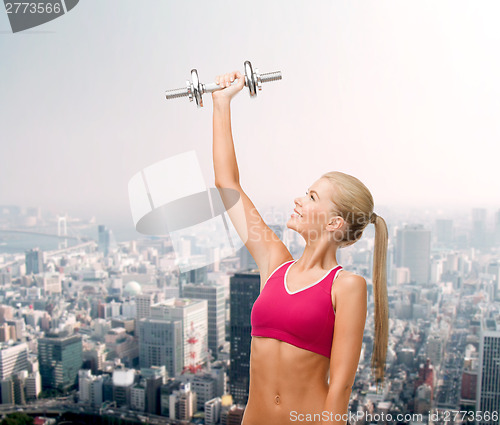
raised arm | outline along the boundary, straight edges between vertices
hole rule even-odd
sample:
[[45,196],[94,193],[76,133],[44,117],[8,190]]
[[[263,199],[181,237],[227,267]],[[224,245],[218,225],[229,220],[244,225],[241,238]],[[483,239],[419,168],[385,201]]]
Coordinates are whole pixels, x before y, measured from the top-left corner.
[[[284,262],[292,259],[290,252],[278,237],[265,223],[254,205],[242,189],[232,135],[231,124],[231,115],[230,104],[232,97],[244,87],[244,77],[239,71],[217,76],[216,83],[226,88],[212,93],[213,103],[213,158],[215,178],[215,184],[218,189],[229,216],[241,239],[254,259],[261,273],[262,280],[265,284],[270,272]],[[235,78],[239,79],[238,84],[230,85]],[[235,205],[234,200],[235,196],[239,199]]]

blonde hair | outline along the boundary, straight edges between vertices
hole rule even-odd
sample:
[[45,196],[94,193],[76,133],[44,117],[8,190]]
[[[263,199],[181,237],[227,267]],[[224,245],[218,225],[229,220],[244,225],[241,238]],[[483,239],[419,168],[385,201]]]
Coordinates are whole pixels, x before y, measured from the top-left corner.
[[375,334],[371,364],[377,386],[382,384],[384,380],[384,372],[388,341],[388,303],[387,288],[386,265],[388,234],[386,223],[383,218],[373,212],[374,204],[372,195],[366,186],[359,179],[341,172],[336,171],[323,174],[320,178],[326,178],[333,184],[336,190],[336,195],[333,202],[336,207],[336,213],[343,218],[347,225],[341,241],[341,248],[351,245],[361,238],[363,232],[368,224],[375,223],[375,241],[373,261],[373,277],[372,275],[375,309],[374,313],[375,321]]

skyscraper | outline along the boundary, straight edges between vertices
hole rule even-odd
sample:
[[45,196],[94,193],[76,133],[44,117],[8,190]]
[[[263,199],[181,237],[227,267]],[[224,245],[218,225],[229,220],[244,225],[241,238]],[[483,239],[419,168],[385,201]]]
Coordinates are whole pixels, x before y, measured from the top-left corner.
[[155,301],[155,294],[151,293],[144,294],[140,294],[136,295],[136,304],[137,320],[140,320],[141,318],[145,318],[150,316],[150,310],[151,306]]
[[497,247],[500,247],[500,210],[499,210],[495,213],[494,226],[494,242]]
[[257,272],[248,272],[246,273],[236,273],[230,280],[230,371],[229,375],[230,385],[230,393],[236,402],[242,404],[246,404],[248,400],[250,363],[251,335],[251,324],[250,319],[252,307],[260,292],[260,274]]
[[478,425],[498,425],[500,422],[498,417],[500,402],[500,381],[498,378],[500,375],[500,364],[498,360],[500,357],[500,330],[499,325],[494,319],[486,318],[482,318],[481,323],[479,357],[479,367],[477,385],[476,411],[487,412],[497,412],[496,421],[485,415],[482,420],[477,421]]
[[222,286],[212,285],[206,285],[186,284],[183,288],[183,297],[187,298],[204,299],[208,301],[208,346],[211,351],[213,358],[217,359],[217,354],[220,347],[224,345],[226,332],[225,331],[225,304],[224,289]]
[[82,346],[82,337],[79,335],[69,335],[66,331],[58,334],[47,333],[45,337],[38,340],[38,355],[40,371],[42,378],[42,388],[54,388],[67,389],[76,383],[78,372],[83,363]]
[[471,242],[473,247],[480,249],[486,248],[488,244],[486,226],[487,210],[483,208],[473,208],[472,211],[472,229]]
[[24,370],[28,370],[28,347],[26,343],[21,343],[14,345],[0,344],[0,380],[4,380],[9,378],[15,374]]
[[42,273],[43,271],[43,253],[37,248],[26,251],[25,256],[26,271],[26,275]]
[[106,257],[114,246],[115,248],[115,241],[112,230],[107,228],[107,226],[103,225],[98,225],[98,251],[103,252]]
[[183,353],[182,324],[180,320],[170,320],[147,318],[142,318],[137,321],[137,327],[139,338],[139,359],[141,368],[149,368],[153,366],[165,366],[170,376],[174,377],[182,372],[183,364]]
[[182,322],[183,366],[200,366],[206,362],[208,358],[208,304],[207,300],[182,298],[171,298],[155,304],[151,306],[151,318],[165,320],[178,320]]
[[411,281],[417,283],[428,284],[430,276],[430,249],[431,233],[421,225],[407,225],[402,229],[397,229],[396,266],[409,268]]
[[449,219],[437,219],[435,223],[436,233],[436,239],[437,243],[448,247],[452,244],[453,240],[453,220]]

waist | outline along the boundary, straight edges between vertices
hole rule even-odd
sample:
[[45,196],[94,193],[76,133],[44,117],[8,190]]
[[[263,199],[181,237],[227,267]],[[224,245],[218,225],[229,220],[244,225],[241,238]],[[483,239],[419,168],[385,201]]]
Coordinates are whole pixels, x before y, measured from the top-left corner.
[[330,360],[322,355],[296,346],[285,341],[265,337],[253,336],[251,342],[250,371],[250,379],[256,384],[262,384],[261,391],[266,388],[272,392],[280,391],[286,392],[290,395],[304,396],[319,388],[324,392],[328,392],[328,375]]
[[[306,351],[282,341],[263,337],[253,337],[251,344],[249,396],[242,425],[284,425],[296,421],[293,416],[305,412],[318,413],[323,410],[328,391],[327,377],[329,365],[329,360],[315,353]],[[307,423],[310,425],[319,424],[320,420]]]

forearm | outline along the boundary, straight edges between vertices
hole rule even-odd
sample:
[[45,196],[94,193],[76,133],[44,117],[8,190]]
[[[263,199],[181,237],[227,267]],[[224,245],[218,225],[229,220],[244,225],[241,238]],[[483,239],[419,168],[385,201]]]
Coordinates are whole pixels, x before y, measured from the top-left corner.
[[215,180],[215,184],[222,184],[239,183],[239,174],[232,136],[230,102],[226,100],[214,100],[213,107],[213,157]]
[[351,394],[351,387],[338,387],[331,385],[324,404],[323,412],[327,412],[327,415],[323,414],[321,425],[344,425],[348,424],[348,407]]

